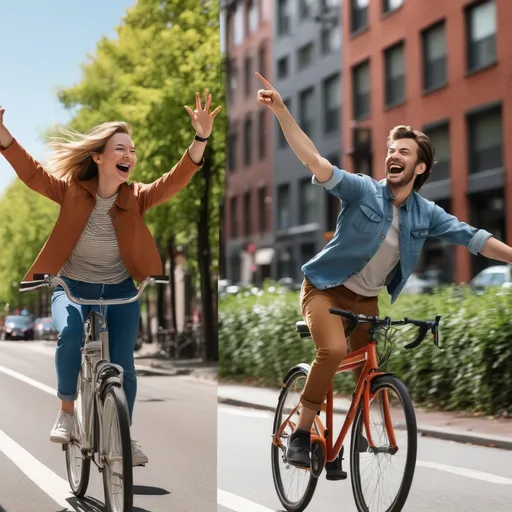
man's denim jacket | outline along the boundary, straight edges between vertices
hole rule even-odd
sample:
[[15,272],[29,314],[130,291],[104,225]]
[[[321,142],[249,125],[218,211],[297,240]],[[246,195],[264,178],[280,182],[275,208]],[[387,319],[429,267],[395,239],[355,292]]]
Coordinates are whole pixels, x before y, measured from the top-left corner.
[[[301,267],[305,276],[316,288],[325,289],[340,285],[346,280],[362,270],[375,254],[382,243],[391,225],[393,216],[393,195],[385,180],[378,182],[368,176],[350,173],[334,167],[332,178],[325,182],[319,182],[314,176],[312,180],[313,184],[320,185],[342,201],[342,208],[337,220],[336,229],[333,237],[322,251]],[[400,230],[399,235],[400,261],[386,279],[386,285],[393,304],[396,300],[417,263],[418,258],[427,237],[435,237],[457,245],[466,246],[472,254],[479,254],[492,233],[483,230],[479,230],[459,220],[414,191],[399,209],[400,217]]]

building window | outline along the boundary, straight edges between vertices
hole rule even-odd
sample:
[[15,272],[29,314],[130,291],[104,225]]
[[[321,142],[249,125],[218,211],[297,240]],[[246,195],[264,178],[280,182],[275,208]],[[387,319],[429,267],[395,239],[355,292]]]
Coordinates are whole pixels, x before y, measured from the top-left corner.
[[324,81],[323,88],[324,107],[325,117],[324,131],[327,133],[335,132],[339,129],[340,119],[341,97],[341,90],[340,75],[336,74],[328,78]]
[[426,92],[440,87],[446,84],[447,80],[446,63],[447,54],[446,53],[446,36],[445,23],[444,21],[423,31],[422,35],[423,51],[423,87]]
[[279,36],[283,36],[289,34],[290,30],[290,21],[289,4],[288,0],[277,0],[277,32]]
[[314,88],[312,87],[305,90],[300,93],[299,102],[300,100],[299,109],[299,113],[300,125],[302,129],[308,136],[312,136],[314,129],[314,123],[316,115],[315,109],[315,105]]
[[278,229],[286,229],[290,227],[290,201],[289,184],[283,184],[278,187]]
[[392,47],[385,50],[385,76],[386,106],[389,107],[402,103],[405,99],[405,73],[404,50],[404,45],[402,41]]
[[247,9],[247,33],[252,33],[256,31],[258,27],[259,23],[259,11],[258,6],[259,0],[248,0],[246,5]]
[[244,165],[247,166],[251,165],[252,159],[252,143],[253,131],[252,120],[250,116],[244,121]]
[[238,222],[237,201],[237,196],[231,197],[230,202],[230,234],[231,238],[236,238],[238,235]]
[[311,18],[313,14],[313,9],[315,1],[316,0],[299,0],[299,20],[306,20]]
[[[287,147],[287,142],[281,127],[278,121],[276,120],[277,125],[278,137],[278,148],[282,149]],[[291,112],[291,100],[292,99],[288,98],[283,100],[283,102],[287,109]]]
[[266,155],[266,138],[267,134],[266,125],[267,113],[266,109],[264,109],[259,111],[258,116],[258,154],[259,160],[265,159]]
[[298,49],[298,56],[297,60],[298,64],[298,69],[301,70],[309,66],[313,63],[314,59],[314,42],[309,43],[304,45]]
[[496,40],[496,7],[494,1],[488,1],[467,7],[466,14],[467,38],[468,42],[467,54],[468,66],[468,71],[474,71],[492,64],[497,61]]
[[258,206],[259,228],[259,233],[265,233],[267,229],[266,204],[266,199],[267,191],[266,187],[261,187],[258,191]]
[[228,170],[232,172],[236,170],[237,162],[237,155],[238,133],[238,123],[235,123],[230,131],[230,135],[229,140],[227,155]]
[[310,260],[316,255],[316,251],[315,244],[313,243],[303,243],[300,247],[301,261],[301,265],[305,264],[306,263]]
[[236,59],[229,59],[227,62],[227,89],[228,101],[230,105],[234,102],[237,88],[237,78],[238,72]]
[[243,220],[244,224],[244,235],[247,237],[251,235],[251,221],[252,217],[251,212],[251,192],[247,191],[244,195],[244,202],[243,206],[244,210],[244,216]]
[[243,5],[239,2],[235,7],[235,11],[233,19],[233,32],[234,30],[233,38],[233,42],[236,47],[242,44],[244,39],[244,14]]
[[251,57],[247,57],[245,58],[244,67],[244,87],[245,97],[249,97],[251,93],[252,75],[252,61]]
[[429,137],[435,149],[435,155],[436,163],[433,167],[429,182],[442,180],[450,178],[450,141],[449,124],[447,123],[431,129],[425,130],[425,134]]
[[501,107],[499,107],[470,115],[468,119],[470,158],[470,173],[476,173],[503,167],[502,117]]
[[277,63],[277,73],[278,79],[283,79],[287,77],[289,72],[289,60],[288,56],[283,56],[285,57],[280,58]]
[[330,26],[322,28],[321,33],[321,51],[323,55],[326,55],[336,51],[341,47],[341,32],[340,27],[338,24],[334,26]]
[[300,192],[299,215],[299,221],[300,225],[310,224],[315,222],[318,208],[318,194],[317,196],[318,187],[311,184],[311,179],[309,177],[300,181]]
[[369,0],[351,0],[351,33],[354,33],[367,27],[368,25],[368,8]]
[[397,9],[402,6],[403,2],[403,0],[383,0],[383,12],[386,13],[391,12]]
[[369,76],[370,68],[369,61],[366,61],[353,68],[352,76],[353,80],[353,101],[354,119],[359,120],[370,115],[370,81]]
[[258,57],[259,67],[258,69],[259,73],[265,77],[267,77],[266,68],[267,61],[266,56],[266,48],[264,44],[262,44],[259,49],[259,53]]

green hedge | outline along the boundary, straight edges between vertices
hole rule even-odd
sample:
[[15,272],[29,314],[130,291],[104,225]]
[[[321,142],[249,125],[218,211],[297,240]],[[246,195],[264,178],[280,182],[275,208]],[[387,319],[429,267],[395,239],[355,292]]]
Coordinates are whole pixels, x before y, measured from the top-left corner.
[[[437,314],[442,314],[441,327],[443,350],[436,349],[429,335],[417,349],[405,350],[402,346],[416,334],[416,330],[399,330],[394,338],[391,355],[385,369],[393,372],[406,383],[416,403],[428,407],[491,414],[512,414],[512,289],[498,293],[494,290],[477,296],[464,288],[446,288],[431,295],[402,296],[392,307],[386,292],[380,296],[380,315],[399,319],[405,316],[421,319],[431,319]],[[256,296],[247,291],[234,296],[222,297],[219,309],[219,341],[220,351],[219,378],[226,380],[242,380],[268,386],[279,386],[286,372],[297,363],[314,361],[314,346],[311,340],[301,339],[295,331],[295,322],[300,319],[298,293],[287,292],[275,287],[266,287],[265,291]],[[351,376],[347,374],[336,376],[335,391],[343,393],[352,393],[354,383]]]

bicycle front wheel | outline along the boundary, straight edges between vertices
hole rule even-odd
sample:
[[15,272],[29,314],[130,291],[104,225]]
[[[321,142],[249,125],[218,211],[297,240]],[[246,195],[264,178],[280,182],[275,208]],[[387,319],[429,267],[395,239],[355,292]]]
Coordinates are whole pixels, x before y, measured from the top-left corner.
[[87,489],[89,481],[91,460],[83,454],[83,447],[86,439],[85,430],[85,416],[87,409],[87,403],[88,397],[86,396],[87,390],[84,386],[82,378],[82,373],[80,370],[77,386],[78,394],[75,403],[75,408],[71,433],[70,437],[70,441],[65,448],[66,464],[69,483],[73,493],[78,497],[83,497]]
[[[285,456],[289,438],[298,419],[301,408],[299,408],[281,434],[279,441],[280,447],[272,442],[271,459],[274,485],[280,501],[286,510],[290,512],[300,512],[304,511],[312,499],[318,480],[310,470],[304,469],[288,464]],[[274,437],[291,412],[297,405],[308,376],[308,370],[304,364],[293,369],[288,376],[280,394],[274,420],[273,431]]]
[[[376,394],[370,404],[369,425],[374,448],[368,446],[367,435],[363,419],[364,412],[363,403],[359,406],[352,428],[350,452],[351,481],[356,507],[359,512],[400,512],[404,506],[412,484],[417,454],[417,426],[413,404],[406,386],[398,379],[390,375],[385,375],[372,380],[372,393]],[[397,451],[393,446],[390,431],[394,433]],[[391,429],[386,428],[386,416]]]
[[103,478],[105,501],[108,512],[131,512],[133,507],[133,476],[130,429],[127,401],[122,387],[118,385],[110,385],[104,393],[103,406],[102,430],[103,450],[103,461],[104,465]]

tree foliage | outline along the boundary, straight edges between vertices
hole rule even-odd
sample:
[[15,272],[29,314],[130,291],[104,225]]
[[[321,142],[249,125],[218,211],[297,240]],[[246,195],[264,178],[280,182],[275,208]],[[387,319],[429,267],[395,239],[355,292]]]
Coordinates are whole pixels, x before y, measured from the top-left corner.
[[2,219],[0,226],[0,301],[17,305],[18,290],[13,284],[21,281],[43,246],[56,221],[58,213],[58,206],[53,202],[34,192],[17,178],[8,188],[0,201],[0,215]]
[[[82,65],[82,77],[79,83],[59,92],[59,100],[73,114],[69,126],[83,132],[104,121],[123,120],[131,123],[138,156],[138,164],[133,179],[147,183],[156,179],[173,166],[192,142],[194,133],[184,104],[195,108],[195,91],[202,93],[207,89],[213,96],[212,109],[225,103],[221,61],[219,28],[220,6],[216,0],[140,0],[127,13],[117,28],[117,37],[110,39],[105,37],[100,40],[93,55],[89,55]],[[204,240],[197,229],[207,229],[212,275],[205,276],[213,283],[218,267],[219,205],[224,186],[225,136],[226,117],[224,108],[217,117],[207,150],[208,181],[204,170],[197,173],[187,187],[165,204],[150,210],[146,219],[164,254],[170,240],[178,244],[189,244],[189,254],[195,255],[198,249],[197,240]],[[58,208],[17,181],[0,201],[4,221],[0,228],[1,251],[0,262],[0,297],[13,298],[15,291],[12,283],[22,277],[41,249],[55,222]],[[204,204],[206,182],[209,208],[208,224],[201,222],[201,204]],[[197,273],[198,265],[192,257],[189,264]]]
[[[66,107],[75,111],[71,126],[81,131],[107,120],[120,119],[132,123],[139,161],[134,179],[150,183],[174,165],[192,141],[194,135],[184,104],[194,105],[195,90],[203,93],[206,88],[213,94],[213,107],[224,102],[223,79],[221,75],[219,25],[219,2],[190,0],[139,0],[136,6],[130,10],[117,30],[118,36],[115,40],[104,38],[98,43],[96,52],[83,67],[83,79],[78,85],[60,92],[60,99]],[[168,240],[173,234],[178,243],[193,243],[197,239],[196,226],[204,185],[201,171],[185,189],[167,203],[150,211],[147,220],[158,240]],[[218,263],[219,204],[224,182],[225,124],[225,112],[221,111],[216,119],[208,153],[212,170],[209,231],[213,269],[216,274]]]

